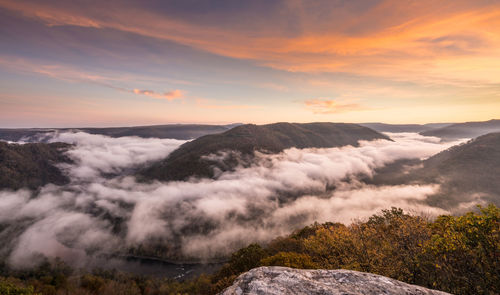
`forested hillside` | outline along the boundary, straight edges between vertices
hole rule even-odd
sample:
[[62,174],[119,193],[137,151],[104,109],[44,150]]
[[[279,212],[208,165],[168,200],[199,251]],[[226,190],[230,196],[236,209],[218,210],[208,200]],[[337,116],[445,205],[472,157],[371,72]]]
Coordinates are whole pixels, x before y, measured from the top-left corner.
[[49,144],[41,143],[19,144],[9,144],[0,140],[0,189],[10,189],[14,190],[22,188],[26,188],[35,189],[48,183],[52,183],[60,185],[68,183],[70,179],[55,165],[58,163],[68,163],[72,161],[62,152],[71,146],[64,143],[53,143]]
[[416,159],[399,161],[378,169],[373,177],[364,179],[369,183],[379,185],[393,185],[415,183],[425,184],[434,183],[440,184],[439,192],[426,200],[431,204],[443,208],[451,208],[462,202],[478,202],[493,203],[500,207],[500,150],[500,133],[491,133],[479,137],[462,144],[454,146],[422,161]]
[[[255,151],[271,153],[277,153],[287,148],[325,148],[349,145],[357,146],[359,140],[390,139],[386,136],[368,128],[356,124],[334,123],[309,123],[305,124],[291,123],[276,123],[267,125],[257,125],[249,124],[236,127],[223,133],[204,136],[183,145],[178,149],[170,154],[167,159],[141,172],[140,176],[144,179],[173,180],[183,180],[192,176],[203,177],[214,177],[214,167],[221,171],[231,170],[239,164],[248,164]],[[212,154],[214,157],[205,157]]]

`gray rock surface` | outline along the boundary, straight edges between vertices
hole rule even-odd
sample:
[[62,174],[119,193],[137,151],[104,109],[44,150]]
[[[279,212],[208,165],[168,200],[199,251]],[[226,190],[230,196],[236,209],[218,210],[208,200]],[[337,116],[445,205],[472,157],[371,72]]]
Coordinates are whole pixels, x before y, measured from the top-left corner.
[[309,294],[356,295],[360,294],[367,295],[383,294],[388,295],[416,294],[421,295],[444,295],[449,293],[447,293],[405,283],[379,275],[347,270],[305,270],[282,267],[260,267],[251,270],[239,276],[234,284],[219,294],[226,295],[234,294],[241,295],[246,294],[250,295],[299,294]]

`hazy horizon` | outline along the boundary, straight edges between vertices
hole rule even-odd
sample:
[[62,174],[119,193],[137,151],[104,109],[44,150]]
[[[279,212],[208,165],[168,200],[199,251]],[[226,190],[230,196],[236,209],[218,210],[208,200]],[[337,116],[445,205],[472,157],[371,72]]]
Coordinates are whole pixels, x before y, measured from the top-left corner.
[[[264,123],[242,122],[223,122],[219,123],[201,122],[187,122],[183,123],[179,122],[151,124],[123,125],[74,125],[52,126],[49,125],[45,126],[33,126],[29,125],[23,126],[6,126],[0,125],[0,129],[65,129],[92,128],[116,128],[139,127],[161,126],[170,125],[212,125],[216,126],[221,125],[248,124],[252,124],[261,125],[277,123],[282,123],[285,121],[271,121]],[[495,120],[500,120],[496,118],[491,118],[486,120],[476,121],[466,121],[444,122],[432,122],[414,123],[410,122],[406,123],[390,123],[379,121],[381,122],[363,122],[319,121],[297,122],[291,121],[285,123],[342,123],[365,124],[377,124],[400,125],[421,125],[444,124],[450,124],[478,122],[483,122]]]

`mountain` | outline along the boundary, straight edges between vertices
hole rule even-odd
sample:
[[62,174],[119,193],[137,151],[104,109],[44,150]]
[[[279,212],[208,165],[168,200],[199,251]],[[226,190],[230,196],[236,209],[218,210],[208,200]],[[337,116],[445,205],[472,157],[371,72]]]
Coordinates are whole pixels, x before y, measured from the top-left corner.
[[194,139],[205,135],[223,132],[241,124],[217,125],[184,124],[172,124],[170,125],[144,126],[130,127],[100,128],[82,128],[81,130],[88,133],[106,135],[112,137],[135,136],[146,138],[168,138],[184,140]]
[[265,125],[256,125],[250,124],[238,126],[223,133],[207,135],[186,143],[173,152],[164,160],[141,172],[139,178],[146,179],[171,180],[183,180],[192,176],[203,177],[215,177],[214,168],[223,171],[231,170],[239,164],[247,164],[251,161],[254,151],[269,153],[279,153],[285,149],[293,147],[300,148],[325,148],[349,145],[357,146],[359,140],[390,139],[386,136],[368,128],[356,124],[334,123],[277,123]]
[[377,170],[374,178],[365,180],[370,184],[381,185],[394,185],[406,183],[441,183],[440,192],[427,200],[433,205],[445,208],[451,208],[462,202],[473,201],[477,203],[478,199],[500,205],[500,149],[500,132],[480,136],[466,143],[452,147],[433,156],[423,161],[417,160],[402,160]]
[[442,123],[418,124],[397,124],[375,123],[360,123],[359,125],[367,127],[379,132],[417,132],[415,133],[422,132],[432,130],[436,128],[440,128],[453,124],[451,123]]
[[160,125],[148,126],[123,127],[101,128],[44,128],[12,129],[0,129],[0,139],[11,141],[16,141],[23,140],[27,141],[32,140],[36,141],[36,135],[57,131],[61,132],[78,131],[88,132],[86,133],[104,135],[112,137],[135,136],[146,138],[168,138],[184,140],[193,139],[205,135],[223,132],[242,124],[237,124],[221,125],[181,124]]
[[21,139],[25,140],[26,139],[31,138],[41,133],[47,133],[56,131],[56,129],[42,128],[26,128],[12,129],[6,128],[8,129],[0,129],[0,140],[9,141],[20,141]]
[[41,186],[50,183],[58,184],[59,185],[68,183],[69,179],[56,166],[57,163],[69,163],[72,161],[62,153],[71,146],[63,143],[53,143],[49,144],[43,143],[17,144],[10,144],[0,141],[0,189],[10,189],[14,190],[24,188],[36,189]]
[[486,201],[500,205],[500,160],[500,132],[498,133],[492,133],[478,137],[464,144],[455,146],[428,159],[423,162],[423,168],[414,172],[417,177],[426,181],[440,180],[442,184],[441,195],[433,199],[436,201],[443,201],[438,198],[443,198],[451,203],[460,201],[464,201],[464,196],[479,197]]
[[421,135],[439,137],[445,139],[470,138],[474,138],[488,133],[495,132],[500,132],[500,120],[490,120],[488,121],[459,123],[431,130],[420,132]]
[[348,294],[371,295],[383,294],[392,295],[406,294],[435,295],[445,295],[450,293],[433,290],[418,286],[405,283],[379,275],[348,270],[306,270],[275,266],[273,267],[258,267],[240,275],[232,285],[219,294],[224,295],[236,294],[245,295],[256,294],[267,295],[290,294],[304,295],[309,294]]

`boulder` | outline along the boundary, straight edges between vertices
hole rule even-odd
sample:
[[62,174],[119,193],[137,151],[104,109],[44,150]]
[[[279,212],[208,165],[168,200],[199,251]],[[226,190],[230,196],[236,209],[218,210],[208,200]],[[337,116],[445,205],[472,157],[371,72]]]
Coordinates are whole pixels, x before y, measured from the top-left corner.
[[418,286],[405,283],[389,278],[383,276],[355,271],[345,270],[313,270],[295,269],[284,267],[260,267],[251,270],[239,276],[232,285],[219,294],[226,295],[234,294],[241,295],[269,295],[286,294],[345,295],[373,295],[377,294],[394,295],[400,295],[404,294],[411,295],[444,295],[449,293],[433,290]]

